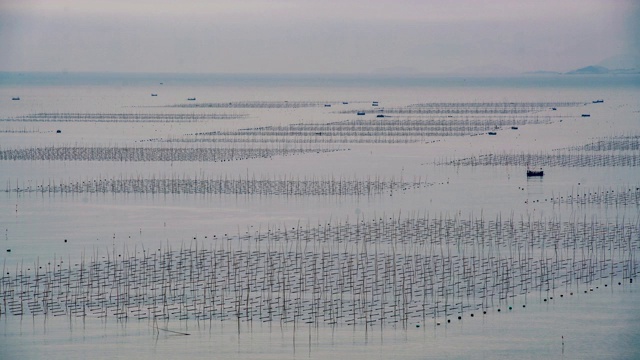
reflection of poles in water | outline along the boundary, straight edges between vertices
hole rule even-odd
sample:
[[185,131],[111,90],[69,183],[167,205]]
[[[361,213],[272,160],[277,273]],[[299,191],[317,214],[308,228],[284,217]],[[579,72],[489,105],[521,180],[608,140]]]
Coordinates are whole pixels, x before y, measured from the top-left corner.
[[565,344],[564,340],[564,336],[562,336],[562,354],[564,354],[564,348]]

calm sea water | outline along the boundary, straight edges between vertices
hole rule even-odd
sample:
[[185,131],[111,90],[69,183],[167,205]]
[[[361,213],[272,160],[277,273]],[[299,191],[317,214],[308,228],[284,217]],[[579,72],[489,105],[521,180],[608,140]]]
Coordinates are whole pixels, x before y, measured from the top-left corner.
[[[191,244],[195,238],[205,247],[212,246],[213,237],[278,226],[312,225],[393,216],[422,216],[466,219],[527,218],[572,221],[587,219],[611,223],[623,218],[638,227],[638,204],[579,206],[551,204],[550,198],[583,192],[637,187],[640,183],[638,166],[584,167],[547,166],[543,180],[525,178],[526,166],[443,166],[440,162],[491,153],[545,153],[614,136],[639,136],[640,76],[560,76],[484,78],[472,77],[399,77],[291,75],[66,74],[0,73],[0,150],[56,146],[150,146],[207,147],[213,144],[140,142],[149,139],[178,139],[192,133],[295,124],[322,124],[356,119],[355,111],[366,107],[368,120],[374,116],[373,101],[379,102],[379,108],[396,108],[422,103],[501,102],[579,102],[583,106],[541,110],[530,116],[554,120],[547,124],[521,126],[517,131],[500,130],[497,136],[443,136],[409,144],[326,144],[321,146],[342,151],[224,162],[0,161],[0,216],[3,269],[12,271],[61,257],[75,262],[87,253]],[[130,321],[125,324],[93,318],[82,319],[0,316],[0,358],[174,358],[179,357],[254,358],[566,358],[571,359],[638,358],[640,304],[636,284],[625,284],[544,303],[538,295],[530,295],[527,308],[470,318],[439,326],[432,320],[407,327],[370,328],[347,326],[293,327],[261,323],[170,321],[161,326],[190,333],[189,337],[162,331],[158,336],[149,322]],[[429,186],[372,196],[300,196],[93,194],[58,194],[10,191],[44,184],[89,181],[107,178],[222,177],[236,178],[356,179],[377,178],[428,182]],[[41,113],[120,114],[202,114],[224,113],[234,118],[191,122],[51,122],[6,121],[17,117]],[[167,106],[198,103],[259,102],[333,102],[333,107],[267,108],[179,108]],[[590,103],[597,98],[606,100],[601,104]]]

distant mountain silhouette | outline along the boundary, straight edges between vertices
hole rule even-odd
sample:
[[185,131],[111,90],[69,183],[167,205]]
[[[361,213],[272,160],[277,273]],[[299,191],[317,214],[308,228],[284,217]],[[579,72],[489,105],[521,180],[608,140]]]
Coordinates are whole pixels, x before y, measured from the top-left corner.
[[592,65],[564,73],[570,75],[571,75],[608,74],[640,74],[640,69],[636,68],[618,69],[610,69],[602,66]]
[[571,74],[569,75],[578,74],[606,74],[611,73],[609,69],[603,66],[591,65],[592,66],[588,66],[571,71],[570,71],[565,74]]
[[547,71],[543,70],[526,72],[523,74],[532,75],[587,75],[610,74],[640,74],[640,55],[622,54],[607,58],[598,63],[577,69],[562,73],[563,72]]
[[594,65],[587,66],[582,68],[567,72],[566,74],[572,75],[573,74],[640,74],[640,56],[629,54],[623,54],[610,57]]

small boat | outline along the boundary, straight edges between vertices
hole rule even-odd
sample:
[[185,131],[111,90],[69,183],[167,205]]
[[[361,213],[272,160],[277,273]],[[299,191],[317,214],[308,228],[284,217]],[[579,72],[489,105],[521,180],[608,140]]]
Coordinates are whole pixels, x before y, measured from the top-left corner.
[[56,130],[56,134],[57,133],[59,134],[63,132],[60,130]]
[[383,118],[386,116],[383,114],[379,114],[375,117],[379,118]]
[[542,170],[527,170],[526,174],[528,178],[529,177],[541,177],[544,175],[544,171]]
[[331,107],[331,104],[325,104],[324,107]]
[[590,117],[590,114],[584,114],[580,115],[583,117]]
[[12,100],[20,100],[20,97],[12,97]]
[[347,105],[349,103],[347,102],[342,102],[343,105]]
[[491,131],[487,133],[489,134],[487,135],[497,135],[497,132],[493,131]]
[[593,100],[592,103],[604,103],[604,100],[603,99],[599,99],[597,100]]
[[154,97],[159,96],[155,93],[152,93],[151,96]]
[[365,115],[365,112],[361,111],[357,112],[357,115]]
[[558,109],[555,107],[552,108],[553,112],[554,111]]
[[378,106],[378,102],[376,101],[375,100],[372,104],[372,106]]
[[516,126],[511,126],[511,129],[514,130],[518,130],[518,127]]
[[195,97],[191,97],[191,98],[186,99],[189,101],[194,101],[197,99]]

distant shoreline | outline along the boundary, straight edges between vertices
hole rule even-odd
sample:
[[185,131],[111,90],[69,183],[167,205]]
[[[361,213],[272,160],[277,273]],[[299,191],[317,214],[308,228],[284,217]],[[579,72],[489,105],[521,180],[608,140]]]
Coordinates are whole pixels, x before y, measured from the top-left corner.
[[602,85],[640,87],[640,74],[585,74],[535,73],[492,75],[474,75],[454,74],[444,75],[422,74],[374,74],[370,73],[350,74],[255,74],[248,73],[238,74],[210,73],[205,74],[185,73],[73,72],[13,72],[1,71],[0,76],[0,87],[27,86],[77,86],[86,85],[129,86],[172,85],[198,85],[271,86],[275,84],[307,86],[394,86],[418,87],[459,86],[479,86],[488,87],[509,85],[514,86],[584,86],[594,81]]

